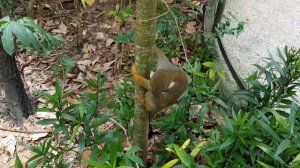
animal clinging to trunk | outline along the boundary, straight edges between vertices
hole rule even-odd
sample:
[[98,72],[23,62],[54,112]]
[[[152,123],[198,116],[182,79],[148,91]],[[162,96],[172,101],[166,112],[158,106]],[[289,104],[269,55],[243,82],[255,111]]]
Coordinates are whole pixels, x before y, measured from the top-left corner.
[[150,119],[152,119],[156,113],[165,108],[175,103],[182,94],[186,89],[188,84],[187,77],[183,70],[179,69],[176,65],[172,64],[165,55],[159,48],[155,48],[155,53],[156,63],[155,68],[153,73],[150,77],[150,79],[146,79],[139,74],[134,65],[132,68],[132,74],[136,82],[147,90],[145,95],[138,96],[139,101],[145,106],[146,110],[150,112]]

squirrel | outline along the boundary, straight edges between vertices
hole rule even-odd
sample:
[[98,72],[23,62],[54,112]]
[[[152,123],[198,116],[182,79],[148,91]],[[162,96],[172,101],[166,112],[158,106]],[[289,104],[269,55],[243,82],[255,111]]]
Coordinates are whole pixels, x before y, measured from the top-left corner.
[[166,56],[160,49],[156,47],[154,53],[156,60],[156,65],[154,69],[154,74],[150,75],[150,79],[146,79],[139,74],[134,65],[132,68],[132,74],[136,82],[148,91],[143,95],[138,97],[138,101],[139,101],[145,106],[146,110],[150,112],[149,116],[150,120],[154,117],[156,113],[173,104],[177,101],[177,100],[187,88],[188,82],[187,77],[183,70],[180,69],[175,65],[170,62]]

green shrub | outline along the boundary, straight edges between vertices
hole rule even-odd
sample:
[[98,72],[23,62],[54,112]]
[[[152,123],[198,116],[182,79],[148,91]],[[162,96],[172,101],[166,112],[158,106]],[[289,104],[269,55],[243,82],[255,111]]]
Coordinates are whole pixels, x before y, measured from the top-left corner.
[[[88,88],[81,93],[81,97],[78,101],[78,104],[71,104],[64,100],[71,95],[74,91],[64,91],[62,87],[59,83],[55,83],[55,93],[52,95],[45,92],[37,92],[48,100],[45,105],[49,107],[38,109],[41,111],[55,112],[57,118],[53,119],[45,119],[38,122],[39,124],[46,125],[52,124],[54,127],[52,134],[52,138],[46,141],[42,142],[37,146],[33,146],[25,144],[24,145],[35,154],[27,161],[26,166],[31,167],[41,166],[44,167],[57,167],[62,166],[66,167],[68,165],[64,159],[68,152],[76,152],[78,162],[79,160],[91,166],[104,168],[105,167],[133,166],[138,164],[142,165],[141,159],[134,155],[140,149],[133,146],[124,151],[124,149],[122,140],[128,138],[121,132],[119,126],[111,130],[103,129],[105,124],[112,120],[116,122],[114,119],[119,120],[118,116],[122,116],[128,120],[127,112],[116,115],[116,111],[128,103],[123,101],[123,105],[118,106],[114,101],[108,99],[107,89],[103,87],[105,80],[99,73],[96,81],[89,79],[84,80],[88,84]],[[92,150],[89,160],[82,160],[84,149],[88,149]],[[123,87],[117,91],[120,96],[123,91],[127,91],[128,87],[126,84],[122,84]],[[118,98],[121,100],[125,100],[124,96]],[[102,148],[98,148],[100,144]],[[109,108],[109,111],[104,110]]]
[[[277,52],[282,62],[275,61],[271,54],[265,67],[257,66],[258,70],[248,77],[245,83],[248,88],[244,91],[238,91],[230,95],[234,95],[237,103],[230,106],[230,108],[226,108],[222,105],[218,108],[210,107],[213,111],[218,113],[223,116],[224,123],[212,128],[211,130],[206,130],[204,136],[199,137],[200,141],[207,142],[199,148],[200,154],[196,157],[189,159],[189,163],[184,162],[181,155],[186,152],[182,151],[183,149],[173,145],[174,149],[177,148],[182,152],[173,152],[181,160],[177,162],[179,167],[187,167],[187,164],[193,165],[197,167],[252,167],[263,167],[267,168],[276,167],[300,167],[300,133],[299,135],[300,125],[299,121],[300,113],[299,102],[295,97],[297,88],[299,91],[300,63],[299,65],[300,55],[300,50],[287,49],[287,46],[284,50],[284,54],[280,51]],[[186,149],[191,150],[197,149],[197,146],[191,145]]]

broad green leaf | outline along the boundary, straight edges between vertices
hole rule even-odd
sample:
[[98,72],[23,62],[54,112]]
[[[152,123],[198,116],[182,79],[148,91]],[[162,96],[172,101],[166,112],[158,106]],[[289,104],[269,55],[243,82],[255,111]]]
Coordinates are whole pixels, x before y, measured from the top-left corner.
[[265,168],[274,168],[274,167],[267,164],[261,161],[257,160],[258,163]]
[[125,155],[129,160],[133,161],[133,162],[143,166],[143,162],[142,161],[139,157],[128,154],[125,154]]
[[[41,45],[42,43],[38,41],[38,37],[33,33],[35,32],[33,32],[26,28],[27,29],[25,29],[28,35],[28,37],[27,41],[30,42],[30,46],[29,47],[34,49],[36,51],[40,52],[42,47]],[[22,43],[23,45],[23,42]]]
[[46,108],[39,108],[34,111],[38,112],[52,112],[54,111],[50,108],[44,107]]
[[71,105],[70,105],[61,111],[61,113],[64,113],[69,114],[75,111],[76,109],[77,111],[78,105],[77,104],[73,104]]
[[52,143],[52,139],[49,139],[46,143],[45,149],[44,150],[44,154],[47,153],[48,153]]
[[32,157],[27,161],[26,166],[27,167],[31,168],[35,168],[36,167],[44,161],[42,157],[37,155],[36,155]]
[[220,152],[222,150],[234,143],[236,139],[234,136],[230,136],[232,137],[227,138],[221,145],[219,149]]
[[166,147],[165,150],[169,152],[173,152],[172,148],[168,147]]
[[290,140],[286,139],[284,139],[280,144],[277,149],[274,156],[277,156],[278,155],[288,148],[290,144]]
[[5,22],[9,22],[11,20],[9,16],[6,16],[0,19],[1,23],[2,21]]
[[215,78],[216,71],[214,70],[210,70],[209,73],[209,79],[214,80]]
[[293,158],[292,163],[294,163],[300,161],[300,153],[298,153],[294,159]]
[[163,165],[162,168],[170,168],[176,164],[179,160],[180,159],[174,159],[170,161]]
[[[83,120],[83,115],[85,111],[84,110],[84,105],[82,101],[80,99],[79,101],[79,109],[80,119]],[[102,125],[100,124],[96,126]],[[96,120],[97,120],[97,119],[96,118]]]
[[227,105],[226,104],[224,101],[216,97],[211,97],[211,99],[220,105],[224,108],[228,110],[232,109]]
[[176,155],[178,156],[181,161],[185,166],[189,167],[191,163],[191,157],[189,157],[189,155],[181,148],[177,145],[173,145],[173,146],[175,150]]
[[25,148],[26,148],[31,151],[39,155],[42,155],[43,154],[42,150],[38,147],[27,144],[23,144]]
[[16,154],[15,167],[16,168],[23,168],[23,166],[17,153]]
[[72,69],[76,66],[76,62],[71,58],[66,56],[63,57],[59,59],[61,60],[59,60],[63,66],[67,68],[68,70]]
[[279,136],[277,134],[270,126],[271,125],[268,125],[262,121],[260,120],[258,120],[259,125],[260,124],[264,131],[266,131],[266,133],[267,133],[273,137],[276,141],[280,142],[281,141]]
[[205,62],[201,64],[204,65],[206,67],[210,68],[214,67],[215,64],[212,62]]
[[283,58],[287,56],[283,56],[283,54],[279,48],[277,47],[278,56],[280,57],[283,62],[285,62],[285,58]]
[[[85,148],[86,138],[85,136],[80,136],[79,143],[79,151],[78,152],[79,154],[78,157],[80,161],[83,157],[83,153]],[[103,168],[105,168],[104,166]]]
[[[275,116],[277,122],[281,123],[286,122],[286,117],[285,117],[278,113],[275,109],[271,108],[262,108],[265,109],[270,112]],[[268,122],[267,124],[269,124],[269,122],[270,122],[267,118]]]
[[190,141],[190,139],[186,140],[182,145],[181,148],[184,149],[189,145]]
[[119,35],[115,36],[114,37],[114,41],[118,43],[120,43],[127,44],[132,42],[133,40],[133,33],[132,31],[128,31],[124,34]]
[[34,95],[35,94],[45,97],[44,98],[50,99],[49,98],[53,96],[53,95],[50,94],[50,93],[43,91],[34,91]]
[[238,97],[252,103],[256,105],[257,103],[258,105],[258,101],[254,98],[250,96],[246,95],[244,95],[240,94],[239,96],[238,94]]
[[130,154],[132,154],[141,150],[138,146],[133,146],[125,153]]
[[115,141],[111,141],[109,144],[109,149],[110,163],[113,165],[115,165],[117,161],[117,149],[116,142]]
[[214,93],[215,92],[219,89],[222,83],[222,79],[221,81],[220,78],[214,86],[212,90],[210,91]]
[[204,153],[204,158],[206,161],[208,166],[209,165],[210,167],[214,167],[214,162],[212,158],[207,154]]
[[62,96],[63,90],[62,89],[62,85],[58,82],[56,82],[55,85],[55,92],[56,90],[55,94],[59,100]]
[[78,130],[80,126],[80,124],[76,125],[73,129],[73,130],[70,141],[73,142],[78,132]]
[[78,122],[75,117],[65,113],[64,113],[60,116],[63,116],[61,117],[67,120],[72,121],[76,123]]
[[268,155],[273,156],[273,153],[272,148],[267,145],[262,143],[258,143],[257,146],[258,147],[263,151],[268,154]]
[[38,124],[43,125],[48,125],[53,124],[59,121],[56,119],[43,119],[45,120],[41,120],[37,122]]
[[295,119],[297,118],[295,118],[297,107],[298,106],[294,103],[293,102],[290,110],[289,121],[290,136],[292,136],[294,133],[295,123]]
[[28,32],[24,26],[17,22],[13,21],[10,22],[10,27],[13,32],[16,36],[18,40],[20,40],[22,44],[26,47],[34,47],[30,44],[32,44],[32,41],[30,41],[32,36],[30,36]]
[[[201,73],[200,72],[201,68],[201,64],[199,59],[196,59],[196,60],[193,67],[192,71],[189,72]],[[205,77],[204,75],[203,77]],[[190,67],[189,66],[189,68],[190,68]]]
[[280,73],[281,76],[285,76],[285,75],[280,65],[277,61],[275,61],[271,53],[269,53],[269,58],[274,66],[275,66],[276,70]]
[[6,27],[3,31],[2,37],[1,37],[3,48],[7,54],[9,54],[11,56],[13,55],[15,48],[14,39],[11,27],[10,28],[10,24],[9,23],[7,27],[6,25]]
[[99,118],[97,118],[91,121],[90,123],[90,127],[95,128],[103,124],[109,120],[110,117],[111,119],[112,115],[108,114],[104,114],[106,115],[103,115]]
[[9,23],[9,22],[4,21],[0,21],[0,31],[1,33],[4,29]]
[[192,156],[194,157],[198,154],[202,147],[208,143],[208,141],[200,141],[202,142],[198,143],[196,147],[192,150],[191,155]]
[[256,67],[265,74],[268,84],[269,85],[273,84],[272,83],[273,77],[272,79],[272,74],[264,68],[262,66],[255,64],[253,65]]
[[99,161],[89,160],[84,160],[83,163],[85,163],[89,165],[90,166],[98,168],[109,168],[107,165]]
[[107,14],[108,16],[112,16],[117,14],[117,11],[111,10],[113,11],[108,12]]

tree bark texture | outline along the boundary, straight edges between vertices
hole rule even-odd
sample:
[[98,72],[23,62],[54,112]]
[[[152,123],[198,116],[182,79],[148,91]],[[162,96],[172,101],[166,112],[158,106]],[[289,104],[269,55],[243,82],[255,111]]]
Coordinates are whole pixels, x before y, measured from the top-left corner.
[[[156,37],[156,14],[157,0],[138,0],[136,3],[136,21],[134,41],[135,41],[135,64],[136,68],[140,75],[148,79],[150,78],[150,72],[154,64],[154,52]],[[148,143],[149,116],[149,112],[146,111],[144,107],[140,102],[136,100],[135,103],[134,126],[133,137],[133,144],[138,146],[143,150],[137,154],[143,161],[146,167]],[[140,95],[145,95],[145,89],[135,83],[135,91],[136,97]]]
[[23,117],[27,117],[33,113],[33,112],[30,100],[24,88],[24,85],[20,76],[19,70],[18,70],[15,58],[16,57],[8,55],[3,49],[1,43],[0,48],[0,84],[4,90],[5,91],[6,101],[11,114],[16,119],[18,123],[21,123]]
[[205,10],[204,21],[204,41],[208,50],[212,51],[215,50],[215,40],[213,34],[213,29],[215,17],[216,8],[218,3],[218,0],[208,0],[207,5]]
[[225,9],[226,1],[227,0],[221,0],[223,1],[219,0],[222,1],[218,3],[215,16],[214,23],[213,29],[214,28],[216,27],[218,23],[220,23],[221,20]]

